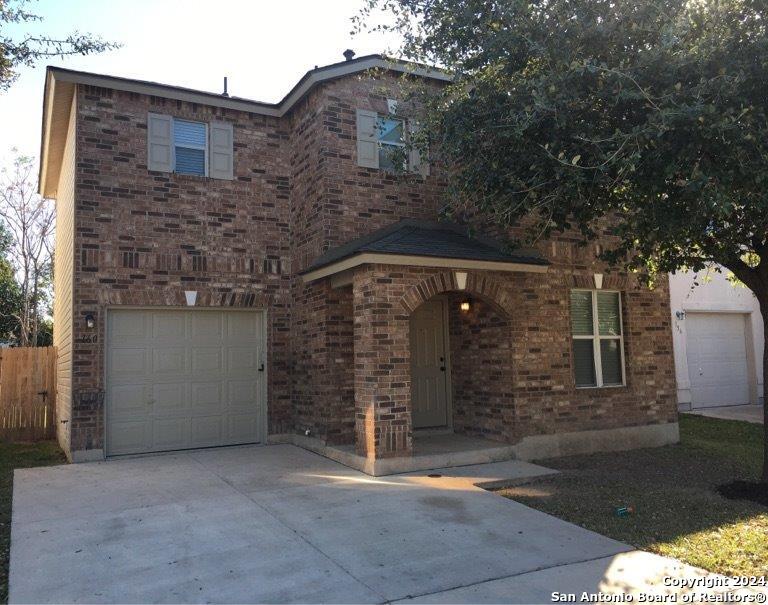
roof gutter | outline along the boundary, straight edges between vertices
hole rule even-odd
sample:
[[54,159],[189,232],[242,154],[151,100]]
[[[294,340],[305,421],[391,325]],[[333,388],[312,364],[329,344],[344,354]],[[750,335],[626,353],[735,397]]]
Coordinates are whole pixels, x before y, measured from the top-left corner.
[[47,71],[55,80],[139,93],[212,106],[249,112],[282,118],[312,88],[319,83],[356,73],[376,69],[380,69],[444,81],[451,81],[452,77],[445,72],[434,68],[387,59],[379,55],[370,55],[363,57],[338,63],[308,71],[279,103],[266,103],[243,98],[224,96],[220,94],[146,81],[52,67],[48,67]]
[[52,85],[52,75],[49,70],[46,70],[46,75],[44,87],[42,114],[43,121],[42,125],[40,147],[38,177],[38,194],[43,195],[43,185],[47,169],[47,162],[48,156],[47,152],[48,144],[48,132],[50,121],[49,110],[51,105],[48,100],[49,92]]

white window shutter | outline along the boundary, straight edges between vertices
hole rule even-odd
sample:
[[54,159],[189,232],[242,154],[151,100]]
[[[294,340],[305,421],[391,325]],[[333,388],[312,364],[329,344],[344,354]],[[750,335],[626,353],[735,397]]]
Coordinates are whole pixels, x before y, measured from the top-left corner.
[[219,122],[211,122],[209,131],[210,135],[209,162],[209,174],[210,178],[233,180],[233,127],[231,123]]
[[376,130],[378,117],[376,112],[358,109],[357,114],[357,164],[362,167],[379,168],[378,139]]
[[[429,166],[429,162],[421,156],[421,150],[415,147],[411,147],[409,151],[409,169],[411,172],[418,173],[425,177],[430,174]],[[409,135],[412,135],[418,132],[420,127],[418,122],[412,120],[408,122]]]
[[169,172],[173,172],[173,145],[172,120],[171,116],[162,114],[148,113],[148,118],[147,122],[148,132],[147,138],[148,144],[147,161],[148,169],[154,171]]

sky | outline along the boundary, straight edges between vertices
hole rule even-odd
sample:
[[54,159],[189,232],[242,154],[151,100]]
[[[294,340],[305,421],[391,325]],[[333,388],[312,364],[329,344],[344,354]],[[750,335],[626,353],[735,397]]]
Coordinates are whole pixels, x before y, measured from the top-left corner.
[[397,39],[390,35],[366,34],[351,35],[351,18],[362,8],[362,0],[39,0],[30,2],[26,9],[43,17],[43,23],[3,28],[3,34],[43,33],[53,36],[63,36],[76,30],[96,34],[107,40],[122,43],[120,49],[86,57],[76,56],[42,62],[31,68],[22,68],[18,79],[7,92],[0,92],[0,166],[8,166],[14,146],[23,154],[36,156],[39,152],[45,65],[50,64],[67,68],[153,81],[219,93],[223,90],[223,77],[228,76],[230,95],[268,102],[279,101],[308,69],[343,60],[342,52],[349,47],[360,56],[397,48]]

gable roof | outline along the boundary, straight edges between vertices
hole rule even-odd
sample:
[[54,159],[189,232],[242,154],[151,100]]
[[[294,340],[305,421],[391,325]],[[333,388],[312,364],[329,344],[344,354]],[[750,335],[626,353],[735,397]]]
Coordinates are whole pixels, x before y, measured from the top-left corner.
[[451,76],[444,71],[427,66],[389,58],[382,55],[374,54],[310,69],[278,103],[269,103],[154,82],[66,69],[51,66],[47,67],[43,103],[43,122],[40,159],[39,192],[47,196],[55,195],[67,131],[67,123],[76,84],[81,84],[113,89],[277,117],[281,117],[288,113],[299,100],[320,83],[372,69],[381,69],[443,81],[451,81]]
[[[503,270],[527,270],[521,267],[527,265],[529,271],[546,270],[549,262],[533,250],[506,250],[502,244],[491,239],[470,234],[469,227],[447,222],[437,222],[406,219],[327,251],[319,257],[303,273],[306,282],[329,275],[363,263],[363,258],[373,259],[377,262],[397,264],[413,264],[416,257],[424,260],[417,263],[426,266],[438,259],[455,261],[452,265]],[[344,262],[356,256],[361,262]],[[410,262],[404,262],[406,257],[411,258]]]

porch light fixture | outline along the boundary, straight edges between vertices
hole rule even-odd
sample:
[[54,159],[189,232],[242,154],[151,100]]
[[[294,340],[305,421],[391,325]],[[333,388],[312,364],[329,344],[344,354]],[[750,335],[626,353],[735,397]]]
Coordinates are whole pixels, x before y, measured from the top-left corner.
[[468,299],[464,299],[466,300],[461,301],[459,307],[461,312],[464,313],[468,313],[471,309],[471,301]]
[[94,315],[89,313],[85,317],[86,327],[89,329],[93,329],[95,326],[95,320]]

